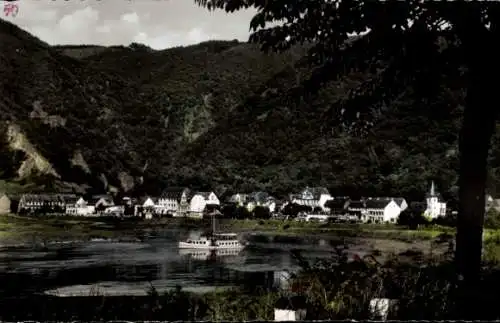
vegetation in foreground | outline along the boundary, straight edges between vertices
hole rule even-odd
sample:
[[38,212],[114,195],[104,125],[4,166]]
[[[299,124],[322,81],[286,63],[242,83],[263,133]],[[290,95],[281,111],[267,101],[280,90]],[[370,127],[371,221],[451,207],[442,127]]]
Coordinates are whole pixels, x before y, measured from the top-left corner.
[[218,291],[201,295],[185,292],[180,288],[159,295],[153,285],[145,297],[112,297],[101,294],[97,290],[87,297],[60,297],[38,296],[7,298],[2,299],[2,309],[8,308],[10,311],[0,310],[0,320],[143,320],[194,321],[198,320],[225,321],[273,320],[275,302],[281,297],[303,296],[306,300],[307,320],[368,319],[370,315],[368,308],[371,298],[385,297],[399,300],[397,306],[391,309],[387,318],[405,320],[428,320],[459,319],[467,315],[476,319],[499,319],[500,315],[496,305],[496,287],[500,278],[499,273],[490,267],[485,271],[477,294],[470,298],[471,302],[467,310],[471,312],[465,315],[457,305],[458,289],[458,282],[451,280],[453,269],[450,252],[437,260],[427,262],[425,267],[400,263],[396,256],[382,266],[372,257],[360,258],[352,262],[347,262],[344,250],[338,249],[330,259],[314,262],[307,262],[297,252],[295,255],[302,269],[299,273],[293,275],[287,290],[240,290]]
[[[84,298],[61,298],[45,296],[33,296],[26,298],[4,298],[2,308],[17,309],[0,314],[2,320],[68,320],[72,319],[91,320],[135,319],[140,320],[272,320],[274,303],[281,297],[295,295],[305,296],[307,300],[308,319],[363,319],[368,317],[368,303],[371,298],[386,297],[399,299],[398,307],[389,316],[394,319],[452,319],[462,317],[457,308],[458,282],[453,281],[453,266],[451,262],[451,250],[443,256],[422,262],[405,263],[398,257],[394,256],[384,265],[369,257],[348,263],[343,250],[337,249],[330,259],[312,263],[306,262],[299,253],[295,254],[303,270],[292,278],[291,291],[246,291],[236,290],[197,295],[178,290],[159,295],[153,287],[147,297],[110,297],[97,293]],[[184,227],[198,227],[203,220],[189,219],[162,219],[154,221],[138,221],[110,219],[88,219],[54,216],[39,218],[12,216],[1,216],[0,221],[0,232],[16,231],[26,235],[47,233],[46,237],[66,234],[72,238],[77,231],[83,238],[99,234],[119,237],[127,228],[130,232],[153,227],[170,227],[174,224]],[[414,231],[393,225],[362,225],[286,222],[275,220],[225,220],[221,225],[244,230],[281,230],[304,234],[314,232],[322,227],[332,235],[352,231],[382,236],[392,232],[394,240],[397,232],[427,239],[431,236],[453,236],[453,228],[434,226],[421,226]],[[477,309],[475,318],[493,319],[500,317],[493,306],[495,291],[491,290],[500,276],[495,269],[500,260],[500,231],[489,229],[485,235],[484,258],[487,264],[481,284],[482,292],[475,296],[473,309]],[[282,225],[290,225],[285,230]]]

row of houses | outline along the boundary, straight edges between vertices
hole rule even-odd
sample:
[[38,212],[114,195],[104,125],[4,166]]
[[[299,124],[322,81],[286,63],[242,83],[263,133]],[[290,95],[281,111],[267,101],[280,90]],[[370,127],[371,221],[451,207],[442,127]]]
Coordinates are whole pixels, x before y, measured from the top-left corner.
[[[217,212],[222,205],[229,204],[245,207],[250,212],[258,206],[268,208],[271,213],[281,213],[287,205],[292,204],[307,207],[313,212],[340,216],[348,214],[355,215],[362,221],[369,222],[395,222],[401,212],[408,208],[408,204],[403,197],[373,197],[356,200],[345,197],[333,197],[325,187],[306,187],[299,193],[290,194],[286,199],[278,199],[265,192],[238,193],[225,196],[222,200],[212,191],[193,191],[186,187],[166,189],[160,196],[145,196],[139,199],[130,198],[126,197],[119,201],[114,201],[110,195],[97,195],[86,198],[71,194],[25,194],[20,196],[16,210],[11,206],[9,197],[5,195],[0,196],[0,212],[34,213],[38,212],[51,213],[65,213],[71,215],[89,216],[104,214],[125,214],[128,209],[128,214],[149,218],[155,215],[164,216],[200,216],[205,213]],[[433,183],[427,197],[425,214],[429,217],[434,218],[446,215],[446,203],[440,202]]]
[[23,194],[16,199],[16,197],[9,198],[10,205],[9,210],[20,214],[43,213],[65,213],[69,215],[86,215],[119,212],[123,209],[123,206],[117,205],[116,206],[112,196],[108,195],[96,195],[86,198],[73,194],[47,193],[31,193],[27,194]]
[[[384,222],[396,222],[400,214],[409,207],[407,201],[401,197],[371,197],[354,201],[347,198],[334,199],[326,202],[326,206],[330,208],[333,215],[344,215],[346,214],[355,216],[364,222],[373,222],[377,223]],[[441,201],[439,195],[436,191],[434,183],[432,181],[430,189],[426,197],[426,203],[414,203],[414,205],[425,204],[418,208],[424,209],[423,215],[429,218],[434,219],[446,216],[447,209],[446,202]]]
[[213,191],[192,191],[188,188],[172,188],[166,190],[158,197],[145,196],[134,204],[134,215],[138,216],[151,217],[155,214],[157,215],[178,216],[185,216],[187,215],[200,217],[205,212],[209,211],[212,212],[216,211],[220,205],[219,199]]
[[127,197],[122,198],[120,201],[115,201],[111,195],[96,195],[88,197],[79,196],[74,194],[44,193],[37,193],[23,194],[19,196],[9,196],[5,194],[0,194],[0,213],[14,213],[25,214],[48,213],[65,213],[69,215],[85,216],[100,215],[125,215],[127,210],[131,210],[130,215],[150,217],[155,214],[160,215],[180,216],[189,214],[196,215],[200,215],[208,209],[215,209],[221,204],[214,192],[193,192],[187,188],[173,188],[164,191],[159,197],[152,197],[148,196],[138,199]]

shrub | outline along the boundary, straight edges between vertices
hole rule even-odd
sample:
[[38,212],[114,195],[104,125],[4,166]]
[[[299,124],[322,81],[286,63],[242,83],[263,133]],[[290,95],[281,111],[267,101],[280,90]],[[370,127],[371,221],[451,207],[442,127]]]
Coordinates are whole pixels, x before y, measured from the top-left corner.
[[486,213],[485,218],[484,227],[492,229],[499,229],[500,227],[500,213],[494,208],[490,208]]
[[397,223],[399,225],[403,225],[407,226],[411,229],[417,229],[419,225],[428,224],[429,222],[423,215],[420,211],[421,210],[411,209],[409,208],[400,213]]

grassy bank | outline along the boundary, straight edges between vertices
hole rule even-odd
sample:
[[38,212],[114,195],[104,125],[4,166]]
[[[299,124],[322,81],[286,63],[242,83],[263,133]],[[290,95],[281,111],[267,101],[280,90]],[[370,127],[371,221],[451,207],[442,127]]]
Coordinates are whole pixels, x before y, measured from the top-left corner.
[[352,237],[396,239],[405,241],[424,240],[434,239],[444,233],[454,234],[454,230],[450,228],[438,226],[434,226],[422,227],[417,230],[410,230],[403,227],[391,224],[326,224],[310,222],[285,221],[277,220],[238,220],[240,221],[230,220],[232,221],[222,222],[223,229],[249,232],[253,231],[258,232],[289,235],[287,234],[315,235],[322,234],[340,237]]
[[[211,228],[210,220],[187,218],[167,218],[150,220],[105,218],[101,217],[76,217],[52,215],[47,215],[35,217],[12,215],[0,215],[0,240],[12,240],[36,238],[54,240],[100,238],[117,238],[127,236],[136,236],[146,231],[153,231],[165,229],[197,229],[206,230]],[[432,240],[443,234],[454,235],[456,229],[442,226],[422,226],[416,230],[410,230],[405,227],[389,224],[329,224],[275,220],[243,220],[219,219],[217,223],[218,230],[250,233],[255,232],[279,235],[321,236],[342,237],[353,237],[396,240],[405,241]],[[500,245],[500,230],[485,229],[485,240],[494,242]]]
[[[35,238],[54,240],[100,238],[114,238],[139,234],[147,230],[159,230],[167,228],[192,229],[209,229],[211,225],[209,220],[182,218],[158,219],[151,220],[129,219],[122,220],[110,218],[54,216],[44,216],[34,217],[11,215],[0,215],[0,239],[11,240]],[[230,220],[220,219],[218,223],[218,228],[225,231],[246,232],[256,232],[286,235],[323,235],[339,237],[357,237],[393,239],[407,241],[434,239],[443,233],[453,234],[453,229],[435,226],[431,227],[424,227],[418,230],[410,230],[393,225],[359,224],[328,224],[273,220]],[[500,237],[498,234],[487,233],[492,237]]]

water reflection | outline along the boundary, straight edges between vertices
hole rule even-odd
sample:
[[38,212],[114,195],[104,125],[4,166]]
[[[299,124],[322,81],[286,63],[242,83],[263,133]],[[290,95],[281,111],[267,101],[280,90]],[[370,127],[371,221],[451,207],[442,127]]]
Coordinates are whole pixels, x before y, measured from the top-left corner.
[[[76,295],[90,295],[96,292],[107,295],[144,295],[152,285],[160,292],[180,286],[187,290],[208,291],[217,288],[239,287],[244,288],[267,287],[274,286],[282,273],[297,271],[297,262],[290,253],[290,247],[285,244],[261,243],[242,250],[218,250],[214,251],[196,250],[179,250],[174,240],[161,236],[135,243],[99,241],[47,246],[42,251],[27,247],[7,248],[0,249],[0,289],[3,293],[18,294],[48,291],[59,296]],[[315,245],[299,245],[294,241],[293,248],[304,248],[304,254],[309,258],[329,257],[332,251]]]

